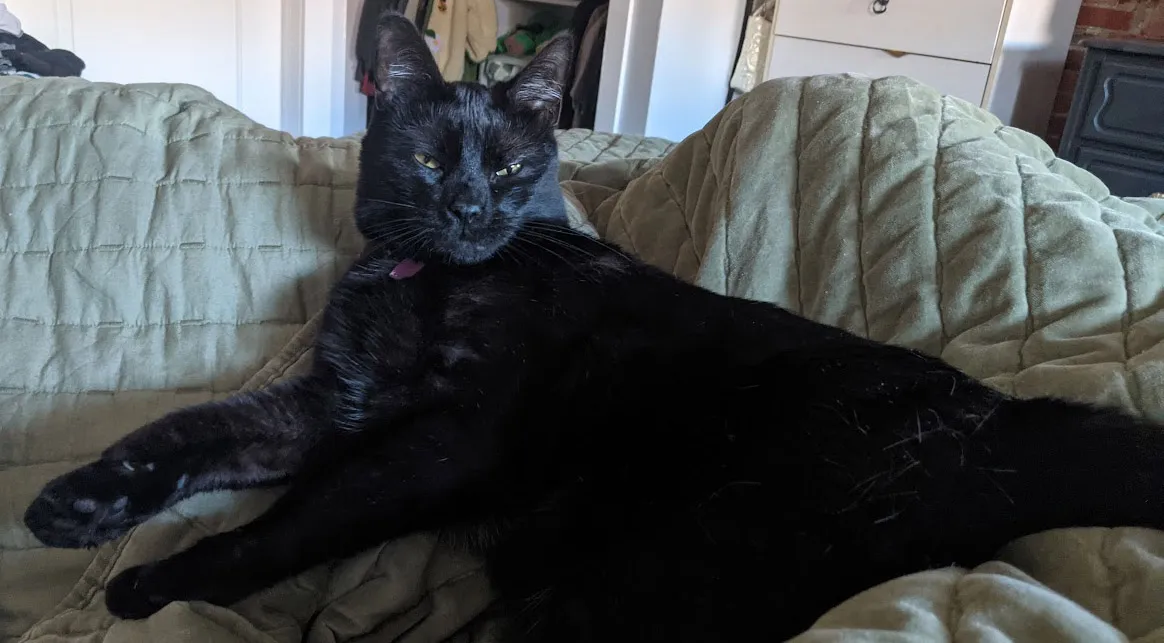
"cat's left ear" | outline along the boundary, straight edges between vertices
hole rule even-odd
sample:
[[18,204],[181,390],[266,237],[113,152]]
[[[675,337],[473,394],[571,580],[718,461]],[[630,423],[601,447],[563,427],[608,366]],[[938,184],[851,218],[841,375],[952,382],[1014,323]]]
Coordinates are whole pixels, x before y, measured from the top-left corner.
[[574,53],[574,41],[570,35],[561,35],[546,43],[543,48],[517,76],[513,81],[507,92],[509,100],[519,110],[532,112],[556,122],[566,91],[564,86],[571,66]]

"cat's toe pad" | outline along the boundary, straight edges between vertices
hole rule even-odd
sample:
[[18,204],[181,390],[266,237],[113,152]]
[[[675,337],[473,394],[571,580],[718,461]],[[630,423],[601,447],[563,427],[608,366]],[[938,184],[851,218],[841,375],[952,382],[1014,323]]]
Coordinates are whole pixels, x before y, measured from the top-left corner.
[[95,546],[119,537],[146,518],[139,504],[132,501],[129,494],[135,491],[135,481],[124,472],[115,470],[118,465],[98,461],[51,481],[30,505],[24,515],[24,523],[43,544],[54,547],[75,548]]

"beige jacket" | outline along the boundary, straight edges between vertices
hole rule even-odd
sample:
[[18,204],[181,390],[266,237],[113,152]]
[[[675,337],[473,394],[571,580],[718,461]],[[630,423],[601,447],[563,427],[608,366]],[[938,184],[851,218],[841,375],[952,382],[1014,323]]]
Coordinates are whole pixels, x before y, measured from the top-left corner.
[[497,47],[498,27],[495,0],[434,0],[438,3],[432,10],[427,29],[436,33],[434,53],[443,78],[449,81],[461,80],[464,70],[464,61],[466,56],[476,62],[480,62]]

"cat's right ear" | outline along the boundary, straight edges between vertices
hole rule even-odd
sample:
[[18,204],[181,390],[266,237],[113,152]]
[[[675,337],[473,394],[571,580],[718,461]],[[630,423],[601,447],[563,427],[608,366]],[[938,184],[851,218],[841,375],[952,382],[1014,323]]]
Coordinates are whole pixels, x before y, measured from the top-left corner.
[[424,39],[410,20],[396,12],[387,12],[382,15],[378,25],[378,45],[375,75],[377,99],[391,99],[431,85],[443,83],[441,75],[433,55]]

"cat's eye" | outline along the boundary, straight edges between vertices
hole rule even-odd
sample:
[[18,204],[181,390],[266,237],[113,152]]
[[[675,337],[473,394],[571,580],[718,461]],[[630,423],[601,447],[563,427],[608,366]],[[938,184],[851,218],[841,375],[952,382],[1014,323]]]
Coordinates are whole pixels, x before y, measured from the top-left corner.
[[421,153],[418,153],[413,156],[417,162],[431,169],[439,169],[441,166],[439,162],[433,157],[429,155]]
[[497,171],[495,174],[502,177],[511,176],[517,174],[522,168],[522,164],[518,163],[509,165],[502,169]]

